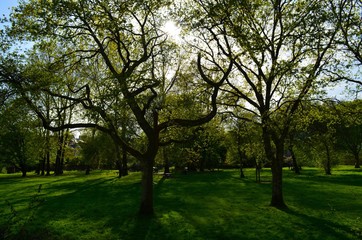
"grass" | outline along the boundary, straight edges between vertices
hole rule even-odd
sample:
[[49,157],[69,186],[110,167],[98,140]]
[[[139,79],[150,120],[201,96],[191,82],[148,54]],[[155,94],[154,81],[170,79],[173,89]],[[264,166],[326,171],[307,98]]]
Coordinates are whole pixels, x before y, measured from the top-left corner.
[[[254,170],[246,169],[246,179],[240,179],[238,170],[226,170],[218,172],[192,173],[185,175],[176,175],[170,179],[163,179],[156,174],[154,182],[156,215],[150,219],[137,216],[140,192],[140,173],[133,173],[126,177],[118,179],[113,171],[94,171],[89,176],[76,172],[68,172],[63,176],[54,176],[46,177],[30,176],[24,179],[17,175],[0,175],[0,225],[4,226],[8,218],[12,216],[10,206],[6,204],[6,199],[18,214],[13,218],[19,221],[9,229],[7,239],[60,239],[64,240],[89,239],[243,239],[362,239],[362,172],[350,166],[336,168],[331,176],[324,175],[322,171],[314,168],[303,169],[302,174],[297,176],[285,168],[284,173],[284,192],[285,200],[289,207],[286,211],[268,207],[271,195],[270,172],[267,168],[262,171],[262,184],[255,184]],[[36,199],[41,199],[38,206],[29,211],[29,204]],[[41,192],[37,193],[39,184],[43,184]]]

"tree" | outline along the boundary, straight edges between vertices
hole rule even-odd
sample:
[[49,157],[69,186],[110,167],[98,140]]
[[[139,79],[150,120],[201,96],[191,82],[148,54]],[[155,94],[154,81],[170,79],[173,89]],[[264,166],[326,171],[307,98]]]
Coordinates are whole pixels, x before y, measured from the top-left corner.
[[231,158],[236,158],[238,163],[240,164],[240,177],[243,178],[245,177],[243,171],[244,166],[253,167],[253,166],[257,167],[263,165],[265,162],[265,155],[263,147],[261,143],[261,134],[260,127],[257,123],[243,119],[239,116],[233,114],[233,117],[230,118],[230,124],[228,133],[229,139],[228,143],[229,149],[228,153]]
[[288,135],[291,120],[302,100],[312,93],[318,86],[319,80],[329,60],[333,55],[332,49],[338,28],[333,22],[329,12],[331,7],[328,1],[306,1],[302,0],[294,1],[275,0],[271,1],[226,1],[222,0],[210,1],[195,1],[185,18],[190,24],[191,28],[196,28],[198,37],[195,42],[199,41],[198,48],[203,50],[209,61],[213,63],[222,56],[227,61],[231,62],[235,68],[223,88],[224,93],[228,96],[228,108],[241,107],[258,119],[261,128],[265,153],[272,166],[272,193],[271,206],[280,207],[286,207],[283,196],[282,187],[282,170],[285,140]]
[[13,167],[17,170],[22,172],[22,176],[25,177],[28,171],[35,169],[36,162],[38,161],[41,156],[42,149],[37,145],[44,140],[37,129],[38,121],[34,116],[30,114],[30,110],[23,104],[21,100],[15,99],[2,108],[0,114],[0,121],[2,128],[0,135],[0,160],[10,167]]
[[306,129],[308,136],[307,142],[309,146],[309,151],[311,151],[312,155],[323,167],[326,175],[331,175],[332,166],[337,163],[335,148],[336,138],[336,127],[338,120],[335,114],[333,114],[333,102],[326,102],[322,104],[312,104],[306,116]]
[[356,100],[350,101],[341,102],[335,105],[333,112],[338,116],[338,123],[336,127],[336,136],[337,146],[343,150],[345,150],[351,154],[354,158],[355,165],[354,163],[355,168],[360,168],[360,154],[362,147],[362,125],[360,117],[362,113],[362,100]]
[[[39,46],[38,51],[47,53],[48,59],[37,64],[32,75],[20,68],[18,63],[10,68],[2,68],[0,76],[21,92],[23,97],[43,122],[44,127],[53,131],[59,131],[69,128],[92,127],[109,134],[116,143],[141,162],[142,169],[140,214],[146,215],[153,214],[153,168],[154,160],[160,146],[166,144],[161,138],[162,134],[166,129],[182,126],[190,127],[209,122],[216,114],[216,100],[220,87],[231,71],[232,63],[228,64],[220,74],[209,76],[201,66],[202,56],[198,56],[196,61],[190,61],[198,68],[193,70],[191,81],[199,83],[200,90],[208,93],[207,103],[210,107],[200,113],[198,117],[192,119],[174,118],[163,111],[169,93],[175,78],[169,78],[162,69],[176,70],[174,76],[179,74],[174,61],[168,61],[178,55],[174,47],[170,46],[166,36],[161,30],[163,21],[161,12],[168,6],[168,1],[102,1],[98,0],[62,1],[32,1],[21,3],[13,13],[11,18],[12,24],[10,35],[33,40]],[[68,105],[63,107],[62,111],[75,107],[82,110],[80,116],[90,114],[98,117],[102,122],[85,122],[60,124],[56,122],[49,122],[42,111],[38,108],[34,98],[30,98],[28,94],[29,89],[34,91],[38,89],[60,99],[66,99],[70,101]],[[145,149],[139,149],[123,139],[112,113],[118,98],[126,104],[126,110],[130,112],[138,125],[137,135],[145,139]],[[56,78],[57,82],[41,82],[38,77],[45,73]],[[54,92],[51,87],[54,83],[65,87],[66,94]],[[29,62],[28,68],[34,69],[34,65]]]
[[[348,68],[353,68],[352,72],[358,70],[362,63],[362,49],[361,51],[362,39],[361,37],[362,31],[361,10],[362,6],[362,2],[353,0],[340,0],[336,1],[331,1],[333,5],[332,12],[334,16],[335,20],[340,27],[341,31],[339,32],[341,33],[337,41],[347,58],[341,58],[348,64]],[[358,74],[348,76],[341,74],[341,72],[336,69],[333,73],[335,80],[346,80],[349,82],[354,83],[361,86],[362,82],[360,78],[358,78]],[[341,65],[346,64],[342,62]]]

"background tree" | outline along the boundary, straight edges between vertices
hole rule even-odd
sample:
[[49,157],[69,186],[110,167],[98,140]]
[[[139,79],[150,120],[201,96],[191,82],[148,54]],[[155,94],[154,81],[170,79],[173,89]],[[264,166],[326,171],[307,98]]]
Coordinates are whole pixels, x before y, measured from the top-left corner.
[[362,147],[362,125],[361,121],[362,107],[362,100],[355,100],[353,101],[347,101],[341,102],[335,105],[332,111],[334,113],[338,116],[338,124],[336,127],[336,135],[337,147],[348,152],[354,159],[354,164],[355,168],[360,168],[360,154]]
[[39,126],[39,122],[26,106],[18,99],[16,99],[1,108],[0,121],[2,128],[0,135],[0,160],[5,163],[6,166],[15,168],[16,171],[21,171],[24,178],[28,171],[36,169],[37,163],[41,157],[42,150],[39,146],[42,142],[44,140],[37,129]]
[[338,154],[336,150],[336,129],[338,122],[338,118],[333,110],[335,102],[325,102],[321,104],[312,104],[309,109],[305,116],[305,130],[307,135],[306,142],[308,146],[307,150],[316,162],[316,163],[324,168],[325,174],[330,175],[333,166],[335,166],[338,162]]
[[271,206],[280,207],[285,207],[282,190],[282,171],[285,140],[288,136],[291,120],[302,100],[310,94],[312,89],[318,86],[318,80],[333,54],[332,48],[338,28],[333,22],[329,13],[331,6],[327,1],[308,1],[300,0],[291,2],[279,0],[271,1],[221,1],[198,1],[187,8],[191,11],[188,21],[199,37],[195,40],[198,44],[197,48],[202,49],[210,62],[214,62],[221,55],[235,66],[233,73],[227,80],[227,85],[223,89],[233,101],[235,106],[241,106],[258,119],[262,130],[264,148],[267,158],[272,163],[272,193]]
[[260,127],[257,123],[243,119],[235,114],[231,118],[231,122],[229,127],[227,144],[228,146],[228,162],[240,164],[240,177],[244,179],[243,167],[252,167],[263,166],[266,162],[264,150],[262,144],[262,140],[261,136]]

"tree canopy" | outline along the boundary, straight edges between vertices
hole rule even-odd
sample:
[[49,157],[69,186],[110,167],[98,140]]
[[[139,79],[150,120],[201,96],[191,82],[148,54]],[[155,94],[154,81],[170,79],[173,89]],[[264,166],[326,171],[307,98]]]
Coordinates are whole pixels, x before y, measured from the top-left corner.
[[[321,97],[325,86],[331,81],[345,79],[349,68],[338,61],[340,55],[354,62],[359,59],[361,22],[356,20],[358,4],[348,0],[308,1],[304,0],[242,1],[228,0],[168,1],[74,0],[48,1],[29,0],[20,2],[10,16],[11,25],[1,34],[2,48],[0,69],[1,101],[14,94],[25,102],[41,121],[43,127],[49,131],[58,132],[57,173],[61,173],[63,151],[69,129],[90,128],[104,132],[112,141],[120,176],[127,173],[127,153],[141,162],[142,174],[142,189],[140,205],[140,214],[153,214],[153,167],[160,147],[184,141],[187,135],[194,136],[193,151],[201,161],[212,155],[225,160],[226,151],[212,123],[202,128],[186,130],[212,121],[217,113],[230,114],[238,121],[247,121],[246,127],[252,124],[259,129],[252,132],[261,133],[262,150],[258,152],[271,163],[273,176],[271,206],[285,207],[282,189],[282,172],[286,142],[290,136],[297,112],[303,101]],[[170,19],[182,27],[183,41],[173,41],[163,27]],[[21,53],[15,51],[12,45],[21,41],[31,41],[34,45],[29,51]],[[87,148],[97,141],[97,135],[94,131],[84,154],[97,153],[96,149]],[[245,146],[235,148],[240,158],[252,154]],[[240,140],[242,135],[237,133],[232,139]],[[244,123],[235,123],[238,129]],[[337,72],[336,66],[342,66]],[[45,134],[49,141],[49,132]],[[342,21],[345,16],[348,21]]]

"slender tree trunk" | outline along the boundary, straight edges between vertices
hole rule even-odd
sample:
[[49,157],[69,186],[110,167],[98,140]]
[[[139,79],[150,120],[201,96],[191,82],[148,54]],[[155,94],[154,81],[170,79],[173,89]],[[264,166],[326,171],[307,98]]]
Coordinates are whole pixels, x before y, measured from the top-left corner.
[[50,174],[50,151],[48,147],[46,155],[46,167],[47,171],[46,176],[49,176]]
[[153,204],[153,166],[154,158],[152,159],[147,159],[142,161],[142,167],[143,167],[142,171],[141,188],[142,186],[141,193],[141,202],[139,211],[140,215],[144,215],[146,216],[153,215],[154,211]]
[[118,172],[118,177],[121,178],[122,176],[122,159],[121,159],[119,146],[117,143],[116,148],[116,164]]
[[354,152],[355,164],[355,168],[360,168],[359,152],[358,150],[357,150],[355,151]]
[[238,151],[240,166],[240,178],[245,178],[245,176],[243,170],[243,157],[245,156],[238,146]]
[[89,175],[90,173],[90,166],[88,165],[87,164],[86,169],[85,175]]
[[55,169],[55,175],[61,175],[63,173],[62,166],[62,155],[64,143],[64,131],[60,131],[59,133],[58,140],[58,148],[56,156]]
[[42,157],[41,172],[41,176],[44,176],[45,174],[45,168],[46,160],[46,156],[44,156]]
[[[46,176],[49,176],[50,174],[50,130],[46,129],[46,147],[45,151],[46,165]],[[46,97],[45,108],[46,106],[46,118],[49,122],[50,118],[50,95],[47,94]]]
[[41,169],[40,171],[41,167],[42,162],[41,164],[42,161],[40,160],[37,165],[36,170],[36,174],[39,175],[40,175],[40,174]]
[[261,183],[260,173],[261,171],[261,165],[262,164],[258,163],[256,165],[256,183]]
[[330,151],[329,147],[327,143],[323,144],[325,145],[326,153],[327,157],[326,155],[326,162],[324,167],[325,169],[325,174],[327,175],[331,175],[331,162]]
[[61,149],[58,149],[57,151],[55,165],[54,174],[57,175],[61,175],[60,171],[61,171],[60,161],[61,157]]
[[243,165],[242,164],[244,163],[240,162],[240,178],[245,178],[245,176],[243,170]]
[[288,148],[291,154],[293,167],[294,168],[294,172],[297,174],[300,174],[300,169],[297,162],[295,154],[293,150],[293,146],[291,143]]
[[129,175],[128,174],[128,168],[127,164],[128,166],[127,152],[125,148],[125,147],[122,146],[122,167],[120,168],[123,168],[119,171],[122,171],[122,175],[125,176]]
[[169,173],[170,173],[170,169],[168,156],[167,151],[165,146],[162,150],[163,150],[163,154],[164,166],[164,174]]
[[64,164],[65,152],[68,140],[69,133],[69,129],[67,129],[65,133],[66,134],[63,134],[62,148],[61,150],[60,167],[60,174],[63,174],[64,170]]

